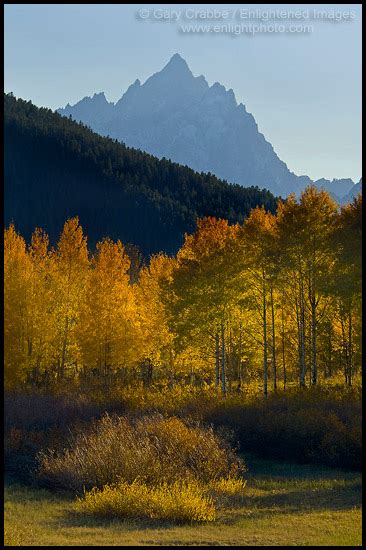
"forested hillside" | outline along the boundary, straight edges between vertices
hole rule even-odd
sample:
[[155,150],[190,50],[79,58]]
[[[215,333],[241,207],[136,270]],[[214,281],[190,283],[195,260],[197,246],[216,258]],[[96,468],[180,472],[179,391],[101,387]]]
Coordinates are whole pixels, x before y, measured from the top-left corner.
[[66,218],[78,215],[88,237],[89,245],[93,248],[98,240],[106,236],[139,246],[145,255],[162,250],[174,254],[182,244],[184,233],[194,230],[196,218],[208,215],[226,219],[230,222],[242,222],[253,207],[263,206],[274,213],[277,201],[270,192],[253,187],[245,188],[222,181],[210,174],[199,173],[165,159],[160,160],[148,154],[127,147],[113,139],[99,136],[84,125],[76,123],[45,108],[39,108],[8,93],[5,97],[5,225],[13,222],[28,241],[35,226],[41,227],[48,232],[52,244],[56,243]]

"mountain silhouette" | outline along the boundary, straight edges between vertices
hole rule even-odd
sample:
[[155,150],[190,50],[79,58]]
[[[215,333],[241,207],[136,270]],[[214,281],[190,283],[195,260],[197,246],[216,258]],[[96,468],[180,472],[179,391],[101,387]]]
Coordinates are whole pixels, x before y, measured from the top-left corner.
[[[93,130],[105,136],[110,136],[132,147],[140,149],[161,158],[165,157],[200,172],[210,172],[222,179],[247,187],[252,185],[270,190],[275,195],[285,197],[291,192],[298,193],[312,181],[307,175],[298,176],[291,172],[259,130],[253,115],[248,113],[244,105],[237,103],[233,90],[228,90],[216,81],[211,87],[203,76],[194,77],[185,60],[179,54],[175,54],[161,71],[154,74],[143,84],[137,79],[116,103],[109,103],[103,93],[95,94],[92,98],[86,97],[74,105],[59,109],[59,113],[89,125]],[[350,179],[330,180],[321,179],[314,182],[317,187],[323,187],[339,201],[351,191],[354,182]]]

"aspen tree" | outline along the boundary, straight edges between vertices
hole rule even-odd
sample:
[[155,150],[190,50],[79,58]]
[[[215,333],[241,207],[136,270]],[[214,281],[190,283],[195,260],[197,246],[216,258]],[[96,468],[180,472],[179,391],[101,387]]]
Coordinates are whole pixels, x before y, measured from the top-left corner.
[[16,232],[14,225],[10,225],[4,232],[4,351],[5,383],[6,387],[12,387],[25,381],[27,374],[27,362],[28,348],[27,335],[29,279],[32,267],[26,248],[26,244],[22,236]]
[[78,332],[84,363],[90,368],[96,368],[103,378],[105,386],[109,388],[112,374],[119,369],[126,369],[137,361],[139,354],[140,333],[136,313],[137,309],[133,290],[129,283],[128,271],[130,266],[130,261],[120,241],[114,242],[108,238],[96,244],[96,252],[92,259],[90,272],[87,283],[87,289]]
[[321,280],[326,272],[330,270],[333,260],[333,252],[329,246],[328,237],[331,233],[337,207],[335,203],[326,192],[317,190],[314,186],[309,186],[302,193],[298,201],[292,194],[285,203],[280,202],[277,213],[280,241],[282,246],[284,267],[293,272],[294,290],[297,294],[296,302],[297,310],[299,345],[299,372],[300,386],[305,386],[306,360],[307,353],[306,344],[306,320],[308,311],[311,339],[310,358],[311,384],[316,385],[318,376],[317,361],[317,346],[318,316],[319,307],[323,297]]
[[[272,258],[272,254],[274,243],[274,234],[275,218],[272,214],[268,213],[262,208],[257,208],[252,210],[250,215],[244,223],[239,238],[242,245],[243,269],[248,271],[251,275],[256,287],[261,305],[262,338],[263,358],[263,392],[266,397],[268,393],[268,344],[267,321],[267,310],[268,294],[271,276],[273,268]],[[257,291],[253,287],[253,295]]]
[[57,377],[62,380],[65,376],[65,368],[67,363],[74,363],[78,354],[78,347],[75,337],[75,330],[79,321],[80,307],[85,295],[85,282],[89,264],[87,242],[77,216],[66,221],[57,246],[52,255],[53,286],[53,304],[57,317],[57,323],[55,349],[55,354],[57,366]]

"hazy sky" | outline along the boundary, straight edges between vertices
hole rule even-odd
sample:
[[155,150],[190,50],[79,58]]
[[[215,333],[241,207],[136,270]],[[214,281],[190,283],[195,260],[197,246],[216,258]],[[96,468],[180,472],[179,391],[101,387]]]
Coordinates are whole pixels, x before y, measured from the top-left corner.
[[[203,74],[211,86],[216,81],[233,90],[238,101],[243,103],[256,119],[259,129],[271,143],[278,154],[297,175],[305,174],[314,179],[350,177],[358,181],[361,175],[361,4],[355,4],[302,4],[164,5],[92,5],[28,5],[5,5],[5,89],[40,106],[55,108],[76,102],[84,96],[103,91],[109,101],[116,101],[137,77],[143,82],[152,74],[160,70],[176,51],[184,57],[195,76]],[[262,31],[252,36],[246,31],[239,35],[222,32],[200,33],[182,33],[179,26],[189,24],[232,25],[259,25],[262,21],[248,18],[249,10],[261,10],[260,16],[265,18],[267,9],[286,11],[309,11],[294,21],[282,15],[262,22]],[[309,25],[305,32],[282,32],[280,25]],[[229,15],[220,20],[208,19],[210,9],[222,14],[228,10]],[[163,14],[172,15],[173,11],[181,12],[180,20],[162,19]],[[327,19],[313,19],[313,9],[325,12]],[[335,20],[340,12],[356,14],[353,19],[344,14],[339,22]],[[200,19],[191,19],[199,9],[203,10]]]

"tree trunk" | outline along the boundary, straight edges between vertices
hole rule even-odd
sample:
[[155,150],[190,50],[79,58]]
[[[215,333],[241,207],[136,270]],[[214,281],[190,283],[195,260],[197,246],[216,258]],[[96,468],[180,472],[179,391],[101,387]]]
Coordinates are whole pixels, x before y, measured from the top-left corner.
[[316,308],[317,306],[316,301],[316,297],[314,287],[314,282],[313,267],[309,278],[309,294],[311,309],[311,384],[316,386],[317,382],[317,329]]
[[353,335],[352,314],[352,309],[350,306],[349,317],[349,324],[348,345],[348,385],[352,387],[353,363]]
[[[302,347],[301,340],[301,332],[300,311],[300,292],[299,290],[299,295],[296,297],[295,302],[296,317],[297,325],[298,351],[299,369],[299,384],[301,387],[301,351]],[[297,289],[296,289],[296,295],[297,293]]]
[[[171,387],[173,388],[175,384],[175,380],[174,371],[175,373],[174,366],[174,356],[173,351],[171,347],[169,347],[169,371],[171,382]],[[152,374],[152,381],[153,379],[153,372]]]
[[110,361],[109,363],[110,355],[110,342],[108,342],[105,338],[104,347],[104,380],[105,388],[108,390],[110,387]]
[[226,370],[228,383],[228,390],[229,394],[231,393],[232,389],[232,378],[233,374],[232,370],[233,362],[232,358],[233,354],[232,333],[231,328],[231,326],[229,330],[229,323],[228,326],[227,331],[229,335],[229,339],[227,347],[227,360],[226,362],[227,366]]
[[274,312],[273,291],[273,285],[271,280],[270,289],[271,308],[272,326],[272,353],[273,375],[273,388],[275,392],[277,388],[277,376],[276,357],[275,334],[275,316]]
[[226,367],[225,363],[226,359],[225,354],[226,356],[225,347],[225,329],[224,324],[222,321],[221,328],[221,348],[222,346],[221,353],[221,377],[222,389],[222,393],[225,397],[226,393],[226,373],[225,369]]
[[264,370],[263,386],[264,396],[267,397],[268,391],[268,375],[267,352],[267,317],[266,296],[266,292],[265,275],[263,272],[263,372]]
[[60,378],[63,379],[64,377],[65,366],[66,352],[67,347],[68,331],[69,320],[67,316],[66,318],[65,323],[65,331],[62,345],[61,356],[60,366],[59,373]]
[[328,329],[328,337],[327,341],[328,345],[328,350],[327,348],[328,353],[327,360],[325,368],[325,377],[329,378],[332,374],[332,358],[333,354],[332,341],[332,325],[330,321]]
[[349,360],[348,357],[348,345],[346,341],[345,330],[344,319],[342,314],[341,313],[340,319],[341,325],[342,339],[342,343],[344,363],[344,368],[345,384],[348,385],[348,374],[349,370],[348,365]]
[[305,387],[306,385],[305,381],[306,369],[305,356],[306,358],[305,337],[305,309],[304,294],[303,281],[304,280],[300,279],[300,387]]
[[286,372],[285,351],[285,336],[284,317],[284,313],[283,302],[281,305],[281,328],[282,348],[282,354],[283,374],[283,387],[284,391],[286,390],[287,378]]
[[215,337],[216,343],[215,355],[216,357],[216,378],[215,383],[216,387],[218,387],[220,383],[220,359],[219,340],[219,333],[217,330],[216,335],[216,339]]
[[153,377],[153,367],[152,362],[150,358],[149,358],[143,362],[143,382],[144,386],[149,387],[151,386]]
[[239,328],[239,348],[238,367],[238,388],[240,392],[242,388],[242,363],[241,365],[242,357],[242,328],[241,323],[240,321]]
[[312,384],[315,385],[317,384],[317,347],[316,342],[317,338],[317,334],[316,311],[316,306],[312,306],[312,323],[311,332],[312,338],[311,340],[312,344],[311,379]]
[[190,385],[193,386],[195,385],[195,374],[194,369],[191,365],[190,376]]

